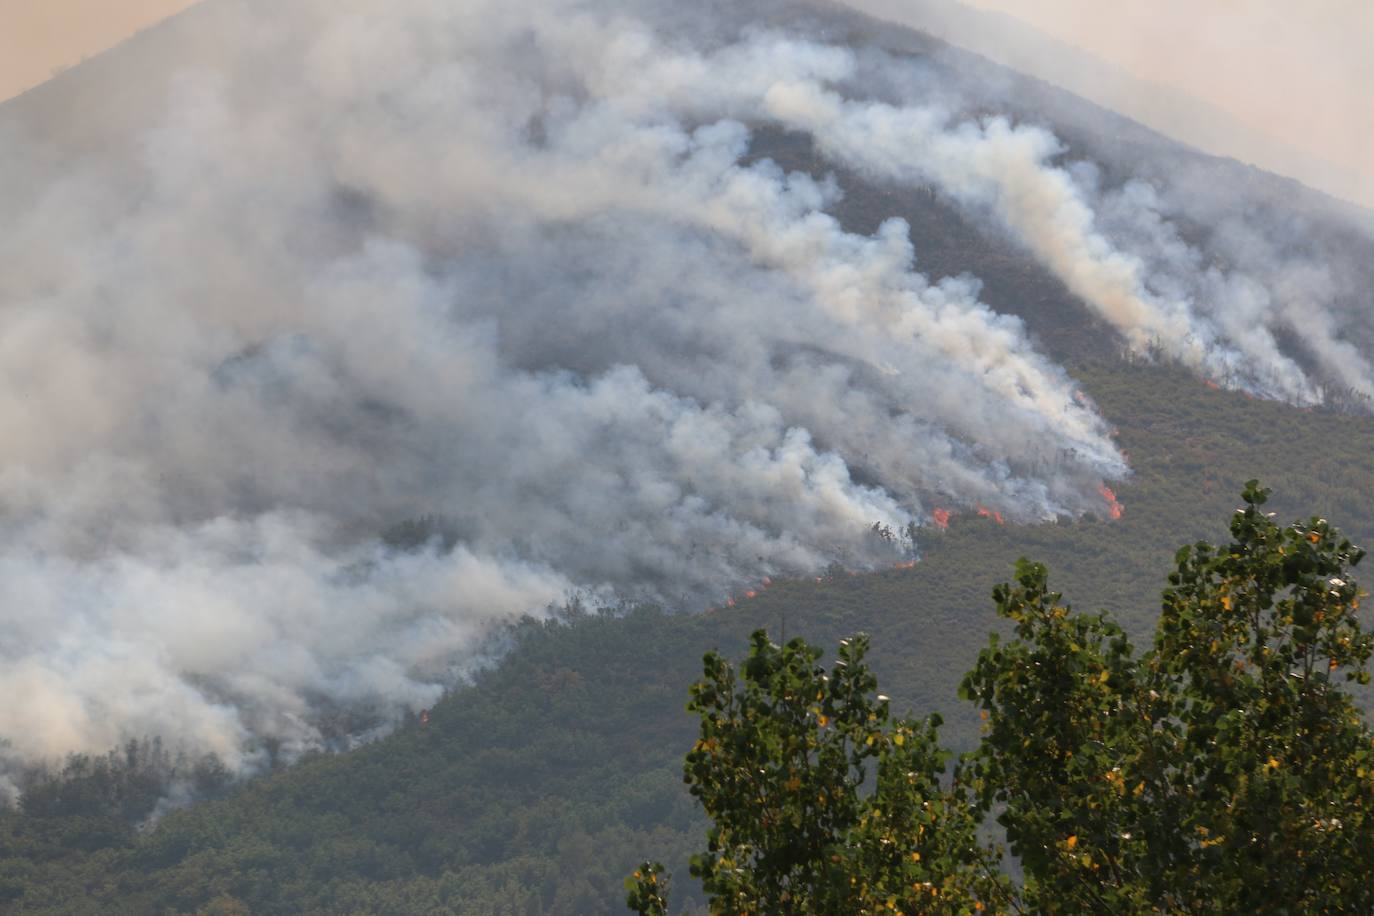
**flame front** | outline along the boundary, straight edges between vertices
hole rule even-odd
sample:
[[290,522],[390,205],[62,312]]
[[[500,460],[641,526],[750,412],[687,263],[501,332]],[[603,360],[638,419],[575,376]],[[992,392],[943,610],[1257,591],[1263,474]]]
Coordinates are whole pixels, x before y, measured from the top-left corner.
[[1113,490],[1104,484],[1099,487],[1099,492],[1108,503],[1108,514],[1111,519],[1116,520],[1120,519],[1124,512],[1124,507],[1118,500]]
[[1004,524],[1004,518],[999,511],[991,510],[981,504],[977,506],[977,516],[992,519],[999,525]]

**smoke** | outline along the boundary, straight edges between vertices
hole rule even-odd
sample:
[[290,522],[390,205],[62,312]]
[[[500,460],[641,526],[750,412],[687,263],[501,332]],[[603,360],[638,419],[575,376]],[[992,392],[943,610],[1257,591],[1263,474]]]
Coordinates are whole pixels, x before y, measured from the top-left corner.
[[[1236,342],[1234,355],[1209,370],[1221,382],[1302,404],[1321,403],[1326,389],[1351,389],[1366,395],[1374,393],[1374,369],[1364,355],[1372,342],[1364,305],[1368,300],[1367,281],[1349,267],[1359,256],[1340,251],[1340,242],[1301,213],[1279,211],[1280,217],[1251,203],[1237,204],[1232,189],[1208,187],[1205,176],[1183,172],[1168,184],[1136,180],[1104,192],[1092,168],[1081,168],[1078,174],[1096,203],[1101,225],[1139,255],[1156,288],[1168,296],[1204,304],[1220,338]],[[1285,353],[1279,341],[1292,340],[1305,365]],[[1200,241],[1188,243],[1180,226],[1186,224]]]
[[[809,131],[825,154],[874,179],[930,185],[971,210],[989,214],[1019,240],[1077,296],[1120,332],[1131,349],[1144,353],[1156,348],[1183,364],[1260,395],[1307,405],[1321,401],[1320,386],[1277,342],[1276,333],[1295,333],[1307,346],[1323,374],[1360,391],[1374,394],[1374,373],[1352,345],[1341,338],[1322,268],[1310,262],[1300,268],[1280,257],[1275,243],[1263,243],[1252,230],[1246,239],[1233,238],[1247,231],[1240,220],[1223,220],[1212,250],[1231,253],[1239,262],[1239,270],[1207,265],[1201,251],[1183,241],[1151,184],[1132,180],[1119,189],[1104,190],[1091,163],[1062,162],[1064,147],[1052,133],[1033,125],[1018,125],[999,115],[960,121],[942,107],[851,100],[814,79],[775,82],[763,96],[763,112],[788,126]],[[833,83],[852,76],[848,71],[830,75]]]
[[[1374,372],[1351,335],[1368,345],[1368,320],[1350,300],[1369,299],[1353,277],[1336,280],[1343,258],[1334,257],[1329,231],[1314,241],[1308,216],[1247,204],[1245,187],[1210,188],[1196,167],[1165,180],[1129,180],[1117,188],[1105,187],[1094,163],[1068,159],[1064,145],[1046,129],[995,115],[962,120],[949,110],[957,96],[931,104],[899,105],[847,99],[818,79],[773,84],[764,98],[765,113],[790,126],[810,131],[825,154],[873,179],[930,185],[971,210],[991,215],[1082,300],[1119,331],[1136,352],[1157,351],[1236,388],[1299,404],[1321,403],[1324,389],[1336,386],[1374,394]],[[1206,227],[1203,245],[1186,242],[1183,226]],[[1280,345],[1284,336],[1300,341],[1306,365]]]
[[[1063,94],[1000,70],[953,48],[927,53],[950,71],[918,87],[927,108],[937,98],[947,111],[964,111],[959,130],[969,135],[1014,133],[1023,140],[1019,151],[1002,136],[984,136],[986,152],[963,148],[969,158],[1039,155],[1041,168],[1010,165],[1002,188],[952,188],[937,175],[924,178],[955,196],[1008,197],[1000,218],[1079,295],[1099,308],[1136,346],[1166,352],[1229,386],[1302,404],[1320,403],[1345,388],[1368,397],[1374,378],[1366,354],[1374,343],[1369,327],[1369,213],[1228,161],[1209,159],[1150,134],[1129,120],[1066,101]],[[1259,121],[1310,152],[1343,133],[1343,161],[1355,166],[1359,124],[1349,116],[1362,83],[1349,53],[1367,18],[1350,10],[1315,14],[1295,32],[1284,24],[1288,44],[1264,41],[1251,48],[1232,44],[1239,13],[1198,17],[1192,7],[1161,11],[1156,3],[1119,17],[1077,17],[1074,24],[1089,45],[1109,43],[1164,62],[1169,79],[1179,78],[1182,66],[1195,91],[1229,93],[1236,109],[1270,108]],[[895,6],[885,0],[853,0],[851,5],[937,34],[1051,81],[1205,149],[1249,158],[1323,188],[1354,187],[1337,167],[1281,149],[1275,134],[1265,138],[1232,117],[1164,86],[1144,83],[1006,16],[942,0]],[[1224,34],[1240,60],[1221,68],[1198,36]],[[1072,152],[1057,138],[1033,126],[1048,120],[1073,134]],[[894,69],[885,61],[861,73],[866,83]],[[1175,37],[1199,46],[1159,56]],[[1022,122],[967,114],[1014,110]],[[1302,57],[1302,66],[1275,67],[1274,55]],[[919,173],[922,166],[907,161],[883,174]],[[1158,33],[1153,41],[1141,41],[1141,27]],[[1070,156],[1097,156],[1098,163],[1070,160]],[[1063,256],[1086,250],[1097,258]],[[1170,317],[1161,330],[1159,308]]]
[[1125,0],[1114,5],[1110,16],[1099,15],[1094,3],[1079,0],[845,0],[848,6],[928,32],[1022,72],[1042,79],[1213,155],[1233,157],[1367,207],[1374,206],[1374,179],[1366,152],[1374,135],[1365,88],[1374,77],[1367,49],[1374,38],[1374,8],[1357,0],[1319,0],[1296,9],[1281,0],[1258,0],[1202,6],[1182,0]]
[[[103,750],[127,735],[162,734],[251,769],[273,743],[291,755],[329,742],[331,709],[377,725],[429,704],[469,666],[495,625],[581,594],[701,607],[762,576],[902,561],[935,505],[980,505],[1022,522],[1103,509],[1102,482],[1127,472],[1103,422],[1065,373],[1031,344],[1021,321],[982,304],[976,278],[926,278],[902,219],[856,235],[830,215],[843,193],[832,177],[786,173],[753,151],[761,123],[807,132],[834,162],[880,181],[927,183],[1012,233],[1137,347],[1160,341],[1170,354],[1209,373],[1224,362],[1246,386],[1299,401],[1314,396],[1300,368],[1196,292],[1153,275],[1198,274],[1196,250],[1175,240],[1161,200],[1148,201],[1148,246],[1122,229],[1125,196],[1064,162],[1051,133],[1003,119],[956,120],[937,104],[864,96],[864,67],[881,67],[886,87],[906,85],[911,62],[748,28],[744,11],[654,9],[625,2],[318,2],[225,8],[223,64],[176,78],[153,127],[58,161],[36,140],[0,128],[1,189],[12,205],[0,245],[0,628],[0,688],[25,700],[0,711],[3,753],[19,763],[74,750]],[[433,539],[406,546],[378,538],[390,525],[433,516]],[[1307,328],[1333,361],[1344,358],[1335,317]],[[1288,314],[1280,297],[1258,305],[1246,279],[1225,275],[1256,315]],[[874,524],[903,533],[897,540],[873,537]]]

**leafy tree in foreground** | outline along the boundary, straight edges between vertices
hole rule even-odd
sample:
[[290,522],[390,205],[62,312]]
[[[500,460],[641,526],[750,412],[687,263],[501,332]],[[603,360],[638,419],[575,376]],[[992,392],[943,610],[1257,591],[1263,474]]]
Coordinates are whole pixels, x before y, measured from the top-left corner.
[[[1374,904],[1374,738],[1344,685],[1369,682],[1366,668],[1374,643],[1357,618],[1361,592],[1348,573],[1364,555],[1321,518],[1280,528],[1261,509],[1269,493],[1250,482],[1231,525],[1231,545],[1199,544],[1179,550],[1152,649],[1140,656],[1107,616],[1076,614],[1048,589],[1046,568],[1021,560],[1014,581],[994,590],[999,613],[1015,624],[1015,637],[1003,645],[995,636],[963,683],[961,693],[982,707],[983,740],[946,781],[934,721],[893,720],[864,661],[865,637],[844,642],[829,674],[815,664],[821,653],[798,639],[779,649],[759,631],[739,672],[712,652],[687,708],[701,717],[700,739],[686,758],[685,779],[713,821],[706,852],[692,863],[716,912],[975,912],[983,909],[1046,912],[1370,912]],[[668,912],[662,866],[649,862],[627,881],[630,907],[641,913]],[[1024,872],[1018,887],[996,870],[998,851],[979,843],[977,828],[993,812]]]
[[[686,757],[685,780],[714,822],[706,852],[693,858],[692,873],[701,879],[716,909],[733,913],[853,913],[889,908],[940,910],[1006,894],[1010,886],[995,873],[995,857],[977,845],[974,797],[958,789],[941,788],[945,756],[936,743],[937,719],[921,722],[891,717],[888,698],[875,694],[876,680],[863,661],[869,642],[863,635],[843,642],[829,674],[815,663],[822,653],[798,638],[779,648],[760,631],[754,634],[749,655],[738,673],[716,653],[706,655],[704,679],[692,686],[689,709],[701,717],[700,738]],[[660,866],[650,863],[630,879],[631,906],[643,913],[665,912]]]

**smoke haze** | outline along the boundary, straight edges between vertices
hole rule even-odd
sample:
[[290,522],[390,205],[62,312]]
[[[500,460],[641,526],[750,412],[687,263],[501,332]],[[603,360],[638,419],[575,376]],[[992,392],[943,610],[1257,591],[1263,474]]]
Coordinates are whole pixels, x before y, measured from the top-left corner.
[[0,101],[48,80],[54,72],[74,65],[88,56],[101,52],[140,29],[151,25],[192,4],[193,0],[121,0],[117,4],[100,0],[45,0],[41,4],[29,0],[0,0]]
[[1198,3],[1181,0],[1119,0],[1109,6],[1085,0],[845,0],[856,9],[927,31],[1019,70],[1047,80],[1213,154],[1230,156],[1294,178],[1326,192],[1374,209],[1374,175],[1367,152],[1374,140],[1374,108],[1369,104],[1367,87],[1374,83],[1374,7],[1362,0],[1317,0],[1297,5],[1280,0]]
[[[996,90],[915,58],[752,25],[744,10],[570,0],[299,2],[262,11],[243,1],[216,12],[223,63],[177,74],[149,126],[90,150],[55,156],[42,139],[0,124],[0,191],[10,215],[0,239],[0,626],[0,689],[27,700],[0,710],[1,751],[17,764],[72,750],[102,751],[126,735],[166,734],[251,768],[269,739],[293,754],[328,742],[321,711],[343,707],[380,726],[429,703],[461,674],[495,624],[581,594],[701,607],[762,576],[891,563],[909,556],[936,506],[985,505],[1021,522],[1103,510],[1102,483],[1129,473],[1101,417],[1015,318],[986,306],[976,277],[926,277],[902,219],[858,235],[829,215],[844,192],[831,176],[790,174],[751,153],[760,126],[807,133],[831,162],[878,182],[926,186],[1020,243],[1139,352],[1155,349],[1229,385],[1298,403],[1317,403],[1329,378],[1372,392],[1369,367],[1346,335],[1355,313],[1345,276],[1299,258],[1276,238],[1208,211],[1216,199],[1152,180],[1111,181],[1043,126],[970,113]],[[437,519],[414,544],[379,539],[388,526],[426,515]],[[1308,346],[1302,362],[1284,352],[1275,334],[1297,332]],[[1203,239],[1177,228],[1176,219],[1219,227]],[[1266,282],[1283,269],[1288,291]]]

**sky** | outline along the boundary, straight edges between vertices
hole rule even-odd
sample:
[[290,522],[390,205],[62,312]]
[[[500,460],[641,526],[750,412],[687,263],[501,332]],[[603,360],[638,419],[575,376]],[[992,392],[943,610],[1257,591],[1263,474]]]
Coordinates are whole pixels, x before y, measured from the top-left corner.
[[[1014,16],[1053,38],[1074,45],[1148,83],[1169,86],[1228,115],[1219,123],[1186,106],[1161,104],[1147,86],[1130,89],[1092,76],[1075,80],[1055,54],[1010,53],[1008,61],[1085,94],[1209,151],[1235,156],[1372,207],[1374,199],[1374,108],[1368,89],[1374,82],[1374,2],[1357,0],[1129,0],[967,0],[971,6]],[[0,0],[0,100],[29,88],[192,3],[185,0]],[[917,25],[928,15],[927,0],[849,0],[856,7]],[[946,35],[959,43],[978,44],[979,35]],[[985,45],[974,50],[997,53]]]
[[122,41],[140,30],[192,5],[193,0],[23,0],[0,0],[0,99],[9,98],[50,78],[55,72],[80,62],[83,57],[98,53]]
[[971,5],[1009,13],[1054,36],[1091,51],[1141,77],[1182,89],[1281,139],[1308,138],[1312,149],[1340,165],[1356,167],[1366,164],[1374,138],[1374,107],[1369,96],[1374,83],[1374,4],[1366,0],[1216,0],[1115,0],[1110,5],[1088,0],[971,0]]
[[946,39],[1052,82],[1209,152],[1232,156],[1374,208],[1374,108],[1369,89],[1374,83],[1374,2],[1357,0],[1110,0],[964,0],[968,6],[1027,24],[1044,36],[1079,49],[1122,72],[1115,75],[1081,56],[994,19],[970,17],[951,0],[846,0],[850,5],[878,16],[932,30]]

